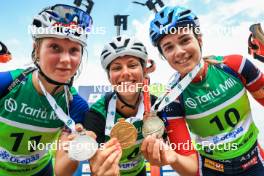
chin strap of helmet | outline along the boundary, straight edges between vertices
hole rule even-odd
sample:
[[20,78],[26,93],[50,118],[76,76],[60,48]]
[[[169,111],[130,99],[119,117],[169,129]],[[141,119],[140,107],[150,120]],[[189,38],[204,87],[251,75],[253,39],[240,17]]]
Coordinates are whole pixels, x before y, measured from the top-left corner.
[[248,53],[254,57],[254,58],[260,60],[258,61],[264,62],[264,34],[262,30],[260,23],[251,25],[249,29],[251,33],[248,39]]
[[130,104],[129,104],[120,96],[118,92],[116,92],[116,94],[119,100],[124,104],[121,108],[122,110],[124,107],[128,107],[132,109],[136,109],[137,106],[139,102],[140,98],[140,94],[138,95],[137,100],[134,105]]
[[72,86],[74,78],[74,75],[68,83],[64,83],[58,82],[50,78],[46,75],[44,73],[41,69],[39,65],[36,63],[35,64],[38,69],[38,73],[39,72],[41,76],[43,76],[46,81],[52,84],[60,86],[65,85],[69,86],[70,88]]

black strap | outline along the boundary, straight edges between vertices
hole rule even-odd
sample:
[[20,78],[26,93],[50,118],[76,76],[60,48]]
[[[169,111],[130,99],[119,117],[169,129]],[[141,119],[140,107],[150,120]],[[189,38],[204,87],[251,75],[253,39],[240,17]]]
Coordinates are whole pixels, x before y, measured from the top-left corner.
[[5,89],[5,91],[1,94],[0,98],[1,98],[7,95],[13,88],[19,84],[25,79],[27,75],[31,73],[35,70],[38,69],[34,67],[30,67],[26,69],[9,85],[7,89]]
[[122,109],[124,109],[122,108],[126,106],[132,109],[135,109],[136,108],[139,101],[140,95],[139,95],[135,104],[133,105],[129,104],[123,100],[123,99],[117,91],[116,94],[119,100],[124,104],[121,108]]
[[40,67],[36,62],[35,64],[39,70],[40,75],[43,76],[46,81],[52,84],[61,86],[62,85],[66,85],[70,87],[72,86],[73,81],[74,77],[72,77],[69,83],[64,83],[58,82],[54,80],[53,80],[50,78],[45,74],[44,73]]
[[105,97],[104,95],[105,101],[105,108],[107,114],[108,111],[108,106],[111,99],[114,94],[114,92],[109,92],[105,93]]

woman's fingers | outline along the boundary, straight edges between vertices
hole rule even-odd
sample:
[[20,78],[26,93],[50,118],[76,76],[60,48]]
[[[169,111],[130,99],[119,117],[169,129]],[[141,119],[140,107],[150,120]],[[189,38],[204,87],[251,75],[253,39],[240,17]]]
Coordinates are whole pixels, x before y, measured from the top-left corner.
[[153,149],[155,142],[155,137],[154,139],[151,135],[148,141],[148,145],[147,148],[148,156],[152,158],[153,154]]
[[141,151],[147,161],[148,160],[151,164],[156,165],[163,165],[163,157],[164,157],[166,153],[163,153],[163,149],[162,144],[163,146],[163,141],[154,137],[155,136],[149,136],[144,139],[144,140],[141,147]]
[[[100,148],[96,153],[95,156],[92,157],[90,161],[91,163],[91,167],[93,172],[98,172],[100,168],[104,163],[111,155],[113,153],[121,150],[121,148],[120,144],[115,141],[117,140],[111,140],[105,144],[104,147]],[[108,161],[109,163],[109,160]]]
[[110,156],[109,156],[105,159],[103,163],[100,167],[99,171],[96,173],[99,175],[103,175],[106,171],[111,172],[108,174],[112,173],[112,175],[113,175],[117,174],[114,172],[116,172],[116,168],[118,165],[119,164],[115,163],[116,159],[118,159],[119,154],[122,153],[121,150],[122,149],[118,150],[117,150],[110,154]]
[[149,141],[151,137],[152,136],[147,136],[143,141],[141,147],[141,151],[144,156],[146,160],[149,160],[148,152],[147,148],[148,148]]
[[102,146],[105,148],[107,148],[113,145],[117,145],[116,144],[118,145],[118,143],[120,147],[120,145],[117,139],[115,138],[113,138],[111,139]]
[[97,138],[96,134],[92,131],[85,131],[85,134],[88,136],[93,137],[91,138],[95,139]]
[[156,161],[155,162],[156,164],[156,162],[160,163],[161,162],[160,153],[160,144],[159,140],[155,140],[155,142],[153,146],[152,153],[152,160]]
[[83,126],[81,126],[83,125],[79,123],[75,125],[75,130],[78,132],[80,132],[84,130]]

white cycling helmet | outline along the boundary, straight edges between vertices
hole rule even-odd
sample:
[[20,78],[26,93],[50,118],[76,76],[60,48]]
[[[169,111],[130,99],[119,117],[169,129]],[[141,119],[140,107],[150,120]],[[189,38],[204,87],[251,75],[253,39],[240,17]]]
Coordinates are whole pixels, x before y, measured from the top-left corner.
[[147,53],[146,48],[143,43],[136,39],[137,38],[127,36],[125,35],[121,35],[123,36],[118,36],[116,37],[110,42],[105,45],[100,57],[101,61],[101,64],[104,69],[107,70],[108,65],[114,60],[119,57],[122,56],[128,55],[137,57],[143,60],[144,66],[146,65],[147,59]]
[[46,8],[39,13],[38,15],[33,18],[33,20],[30,31],[34,40],[40,38],[52,37],[61,38],[67,38],[71,40],[79,43],[83,46],[86,46],[86,41],[88,36],[88,32],[90,32],[92,23],[92,19],[90,15],[86,12],[81,9],[76,7],[63,4],[56,4],[56,5]]

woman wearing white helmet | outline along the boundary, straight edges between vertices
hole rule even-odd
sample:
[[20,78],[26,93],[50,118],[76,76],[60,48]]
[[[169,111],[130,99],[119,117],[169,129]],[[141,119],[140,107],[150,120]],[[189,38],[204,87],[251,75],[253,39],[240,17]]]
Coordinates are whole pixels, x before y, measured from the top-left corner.
[[[89,14],[78,8],[62,4],[58,4],[41,11],[34,19],[32,25],[32,34],[34,41],[34,49],[32,53],[32,58],[37,68],[24,70],[20,69],[0,73],[1,84],[0,87],[0,102],[1,106],[0,117],[0,175],[42,175],[49,176],[53,175],[52,155],[49,151],[49,145],[57,140],[62,143],[72,139],[75,136],[69,136],[70,130],[75,131],[81,131],[83,128],[79,125],[74,124],[83,122],[83,117],[88,108],[87,103],[80,97],[72,86],[73,78],[80,66],[84,48],[86,44],[87,33],[81,33],[90,27],[92,20]],[[79,162],[70,160],[67,153],[57,145],[57,156],[55,166],[56,175],[72,175]],[[86,132],[87,135],[95,137],[92,132]],[[115,141],[107,145],[110,146],[115,145]],[[107,172],[111,168],[107,168],[101,172]],[[65,121],[69,129],[65,128]]]
[[[146,171],[144,158],[140,151],[140,146],[143,139],[142,132],[142,128],[144,108],[142,91],[141,90],[144,79],[153,67],[147,68],[147,52],[143,43],[132,37],[124,36],[117,36],[110,42],[105,45],[101,55],[101,64],[108,76],[109,81],[114,89],[114,91],[108,93],[102,98],[92,105],[86,116],[84,124],[85,128],[96,133],[98,143],[103,143],[109,140],[111,136],[115,136],[115,129],[118,128],[115,124],[118,120],[121,125],[120,119],[125,117],[125,121],[130,123],[133,127],[122,127],[123,134],[118,135],[125,139],[118,139],[122,147],[122,156],[119,162],[120,174],[126,176],[141,176],[146,175]],[[158,115],[172,116],[176,117],[178,112],[179,107],[176,107],[173,103],[165,110]],[[191,150],[186,151],[177,149],[178,152],[183,155],[181,159],[193,160],[192,155],[195,155],[195,151]],[[185,142],[189,140],[189,136],[182,137],[171,139],[179,142]],[[128,142],[126,136],[130,136],[128,139],[135,138],[136,144],[127,145]],[[91,167],[92,172],[99,168],[101,165],[93,165],[96,167]],[[180,163],[177,168],[184,170],[188,166],[183,167]],[[151,95],[151,103],[157,98]],[[135,135],[132,133],[135,126],[137,132]],[[188,130],[186,127],[181,130]],[[168,130],[171,126],[167,126]],[[177,123],[172,125],[177,126]],[[185,170],[181,173],[186,173]]]

